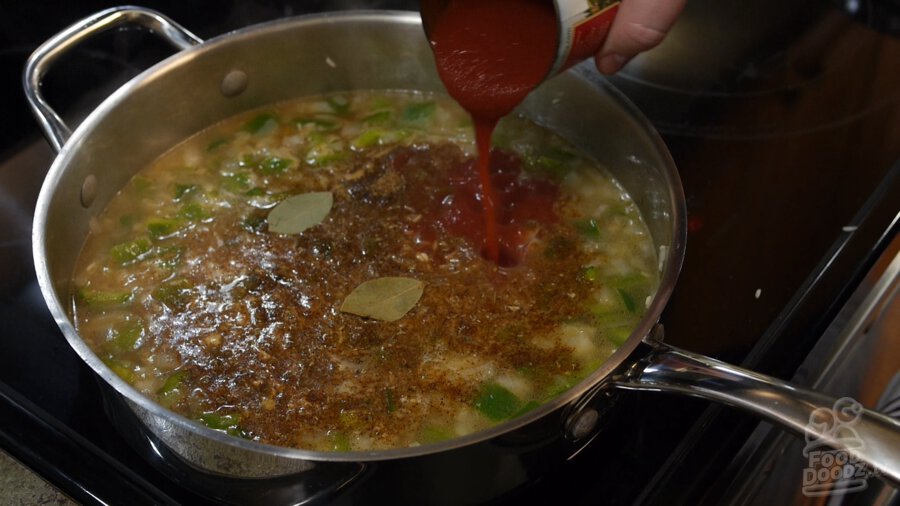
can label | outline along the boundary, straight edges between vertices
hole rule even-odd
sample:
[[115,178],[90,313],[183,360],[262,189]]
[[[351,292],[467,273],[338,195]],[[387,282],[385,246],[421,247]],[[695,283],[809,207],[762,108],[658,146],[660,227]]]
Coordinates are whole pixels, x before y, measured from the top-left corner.
[[606,37],[619,6],[620,2],[616,0],[555,0],[560,30],[560,38],[555,62],[549,75],[554,75],[589,57],[598,51]]

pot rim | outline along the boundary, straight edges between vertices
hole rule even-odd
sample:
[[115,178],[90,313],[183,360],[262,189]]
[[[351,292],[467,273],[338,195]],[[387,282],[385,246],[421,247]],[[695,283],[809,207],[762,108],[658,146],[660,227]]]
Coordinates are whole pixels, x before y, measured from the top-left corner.
[[684,194],[676,167],[664,142],[650,122],[626,96],[604,79],[580,77],[598,86],[623,108],[652,141],[663,162],[662,172],[667,180],[670,203],[672,243],[667,246],[664,266],[657,291],[643,318],[627,340],[591,374],[559,396],[519,417],[471,434],[428,445],[372,451],[324,452],[276,446],[237,438],[212,429],[165,408],[144,396],[106,366],[78,334],[63,303],[54,289],[46,260],[45,232],[47,224],[49,204],[53,199],[60,179],[73,156],[108,112],[113,109],[139,85],[165,69],[197,54],[253,37],[262,32],[273,30],[301,29],[305,26],[323,23],[360,22],[412,25],[421,26],[420,14],[410,11],[358,10],[321,13],[287,18],[253,25],[219,35],[191,48],[180,51],[147,69],[120,87],[95,108],[76,129],[54,159],[43,184],[36,204],[32,235],[33,255],[38,282],[51,313],[70,345],[87,365],[119,394],[148,412],[199,436],[240,449],[291,459],[327,462],[368,462],[416,457],[455,449],[490,440],[525,426],[575,401],[596,388],[603,388],[610,377],[622,365],[654,327],[674,288],[683,260],[686,236],[686,211]]

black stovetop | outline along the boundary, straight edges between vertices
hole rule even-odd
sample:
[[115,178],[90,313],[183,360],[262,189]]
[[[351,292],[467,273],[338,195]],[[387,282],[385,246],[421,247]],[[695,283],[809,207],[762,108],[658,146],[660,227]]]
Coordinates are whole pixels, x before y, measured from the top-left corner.
[[[858,3],[692,0],[667,41],[611,79],[646,113],[663,135],[683,178],[689,213],[688,252],[680,281],[663,318],[668,342],[782,377],[791,376],[879,251],[897,232],[900,200],[900,68],[900,40],[884,30],[898,27],[890,1]],[[0,446],[81,502],[119,504],[204,503],[186,484],[172,483],[128,448],[102,412],[99,389],[92,373],[69,348],[46,309],[35,279],[31,259],[30,229],[36,195],[53,155],[26,108],[20,85],[21,68],[28,53],[62,27],[113,3],[34,0],[4,7],[0,22],[0,94],[4,121],[0,121]],[[615,454],[590,447],[547,477],[498,501],[506,503],[545,503],[566,498],[571,504],[715,503],[726,479],[721,474],[757,422],[748,416],[700,401],[649,393],[629,393],[621,399],[604,429],[619,445]],[[132,30],[115,32],[79,49],[46,78],[47,95],[71,123],[119,84],[169,51],[151,37]],[[145,1],[206,38],[257,22],[318,11],[354,8],[416,9],[415,1],[205,1],[197,2]]]

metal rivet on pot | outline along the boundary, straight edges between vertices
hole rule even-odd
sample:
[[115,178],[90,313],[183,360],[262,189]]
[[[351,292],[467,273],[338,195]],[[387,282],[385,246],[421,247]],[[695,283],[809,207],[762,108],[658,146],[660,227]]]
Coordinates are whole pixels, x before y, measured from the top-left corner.
[[89,208],[93,203],[96,197],[97,185],[97,181],[95,175],[88,175],[84,180],[81,187],[80,198],[81,205],[85,208]]
[[222,94],[227,97],[233,97],[239,95],[247,88],[248,82],[248,77],[246,73],[240,70],[232,70],[226,74],[221,83],[220,88]]
[[599,414],[594,408],[588,408],[573,415],[569,419],[567,430],[570,439],[577,442],[583,439],[591,434],[596,426],[599,419]]

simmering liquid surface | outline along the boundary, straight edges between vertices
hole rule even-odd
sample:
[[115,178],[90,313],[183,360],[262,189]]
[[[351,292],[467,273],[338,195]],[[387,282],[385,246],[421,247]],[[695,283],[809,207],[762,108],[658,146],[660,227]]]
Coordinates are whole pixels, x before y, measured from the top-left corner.
[[[494,188],[498,240],[509,267],[501,267],[483,256],[486,240],[471,120],[448,97],[407,93],[359,92],[305,98],[241,115],[198,134],[138,173],[93,222],[74,274],[71,303],[79,333],[112,370],[157,403],[219,431],[272,444],[318,450],[365,450],[420,445],[468,434],[524,413],[568,388],[603,362],[639,321],[657,285],[656,259],[651,239],[635,205],[605,170],[559,138],[524,119],[506,118],[497,131],[490,176]],[[387,321],[341,311],[347,297],[365,281],[398,277],[422,282],[422,294],[399,320]],[[322,220],[297,233],[285,234],[269,231],[271,210],[293,196],[329,192],[334,202]]]

